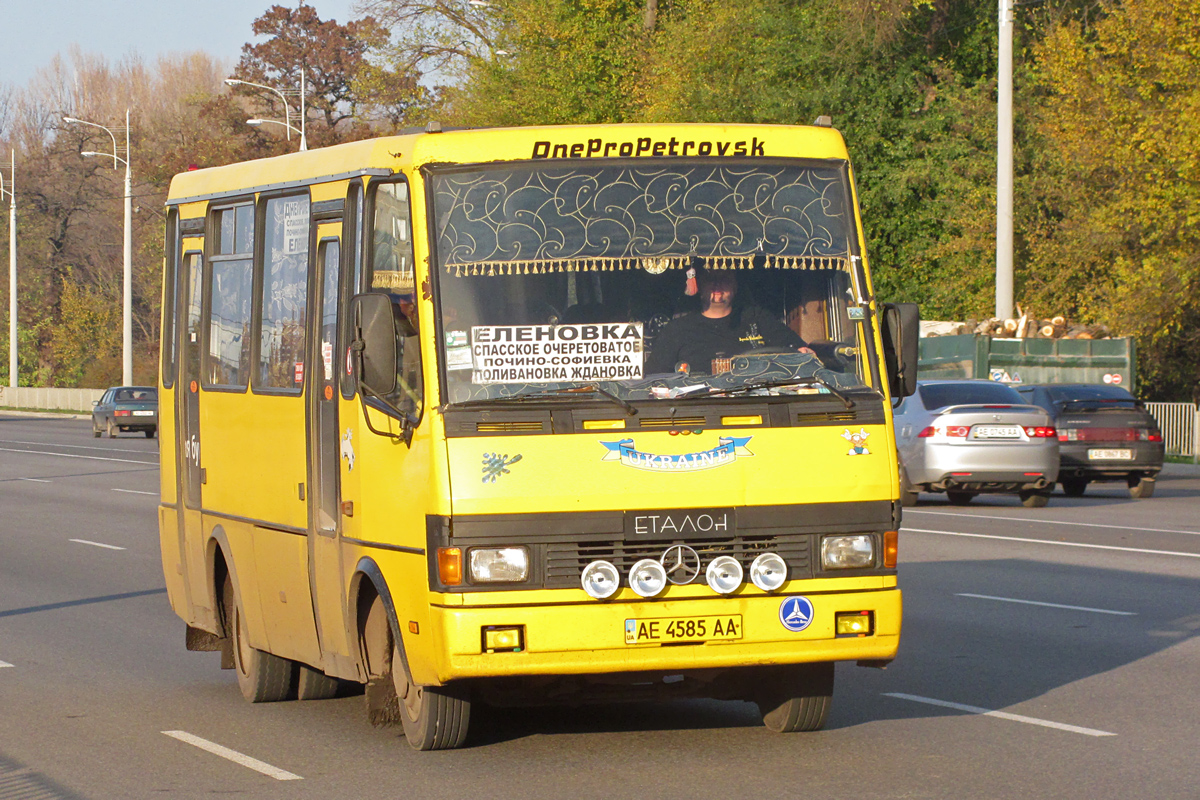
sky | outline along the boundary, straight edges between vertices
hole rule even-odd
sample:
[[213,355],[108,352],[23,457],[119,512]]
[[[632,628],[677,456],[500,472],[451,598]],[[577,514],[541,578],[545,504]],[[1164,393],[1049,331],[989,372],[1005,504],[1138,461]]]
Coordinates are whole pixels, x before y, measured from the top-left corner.
[[[87,53],[99,55],[113,63],[134,52],[150,64],[161,54],[200,50],[227,61],[232,69],[244,45],[252,40],[251,22],[273,4],[294,5],[298,0],[206,0],[187,2],[180,0],[0,0],[0,36],[5,44],[0,49],[0,85],[21,88],[58,53],[65,58],[72,43]],[[352,18],[351,7],[355,0],[306,0],[323,20],[333,19],[342,24]]]

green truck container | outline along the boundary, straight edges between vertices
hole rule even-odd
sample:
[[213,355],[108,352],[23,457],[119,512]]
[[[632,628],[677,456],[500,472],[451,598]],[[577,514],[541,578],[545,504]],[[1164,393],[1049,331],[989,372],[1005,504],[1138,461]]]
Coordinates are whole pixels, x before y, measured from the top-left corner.
[[1130,338],[1092,339],[1016,339],[994,338],[982,335],[923,337],[919,343],[919,378],[985,378],[1013,384],[1072,383],[1121,385],[1135,394],[1135,342]]

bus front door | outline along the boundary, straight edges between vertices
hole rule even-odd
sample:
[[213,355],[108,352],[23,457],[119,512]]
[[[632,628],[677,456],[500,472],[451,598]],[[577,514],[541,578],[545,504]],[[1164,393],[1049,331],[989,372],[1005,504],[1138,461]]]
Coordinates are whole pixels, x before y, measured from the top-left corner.
[[310,485],[310,584],[325,670],[344,676],[354,675],[346,629],[340,541],[341,527],[340,457],[337,323],[341,266],[339,238],[325,233],[336,231],[339,226],[322,225],[319,231],[315,307],[321,310],[312,316],[317,334],[309,338],[316,348],[309,361],[316,366],[310,385],[309,419]]

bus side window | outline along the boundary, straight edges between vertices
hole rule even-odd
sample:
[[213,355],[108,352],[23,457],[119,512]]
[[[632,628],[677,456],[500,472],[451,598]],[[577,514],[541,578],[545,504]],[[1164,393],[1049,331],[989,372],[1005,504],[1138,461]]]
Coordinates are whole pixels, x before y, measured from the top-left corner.
[[246,388],[251,368],[250,359],[253,281],[253,204],[247,203],[236,206],[215,210],[213,226],[217,240],[211,256],[209,316],[207,338],[207,350],[204,354],[204,383],[205,387]]
[[263,205],[263,281],[260,311],[261,325],[258,372],[255,382],[255,390],[299,392],[303,384],[305,369],[305,324],[307,316],[310,201],[305,194],[268,199]]
[[372,216],[371,239],[368,251],[368,291],[387,293],[392,300],[397,332],[397,391],[387,399],[401,410],[415,417],[421,417],[424,397],[419,341],[417,335],[419,328],[412,236],[411,215],[407,182],[401,181],[372,184],[370,211]]

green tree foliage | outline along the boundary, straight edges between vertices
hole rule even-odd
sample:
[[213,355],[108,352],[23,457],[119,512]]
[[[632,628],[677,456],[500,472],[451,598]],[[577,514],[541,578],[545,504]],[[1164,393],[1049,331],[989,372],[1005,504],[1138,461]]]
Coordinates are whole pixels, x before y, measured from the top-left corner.
[[1135,335],[1141,344],[1140,367],[1143,380],[1158,396],[1189,397],[1200,375],[1200,172],[1196,159],[1200,129],[1200,0],[1158,0],[1105,5],[1108,14],[1088,26],[1072,20],[1054,26],[1036,51],[1039,84],[1045,91],[1038,127],[1048,151],[1044,166],[1056,179],[1053,185],[1041,187],[1041,204],[1049,210],[1033,231],[1028,285],[1078,309],[1081,315]]

